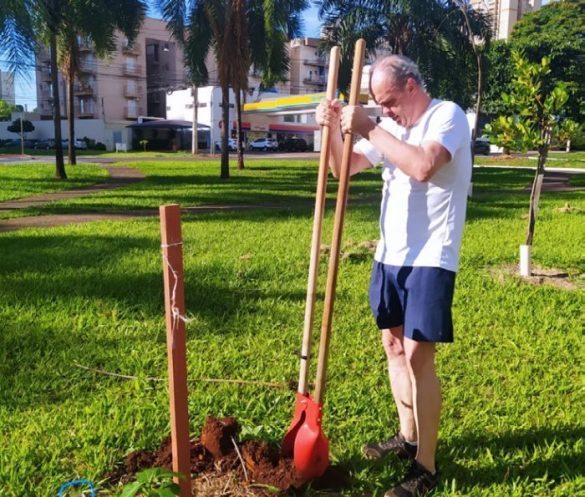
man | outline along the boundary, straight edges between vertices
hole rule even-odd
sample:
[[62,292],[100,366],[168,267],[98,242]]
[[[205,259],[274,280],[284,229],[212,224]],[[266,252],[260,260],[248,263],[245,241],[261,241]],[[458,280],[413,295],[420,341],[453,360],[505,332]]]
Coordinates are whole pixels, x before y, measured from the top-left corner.
[[[386,493],[387,497],[419,497],[433,490],[438,485],[438,473],[435,460],[441,404],[440,386],[435,369],[435,343],[453,341],[451,307],[471,172],[470,130],[464,112],[454,103],[433,99],[426,93],[417,65],[406,57],[391,55],[378,60],[370,70],[370,93],[385,115],[377,125],[359,105],[342,107],[338,101],[322,101],[316,112],[317,123],[362,136],[354,148],[350,169],[351,174],[383,162],[382,177],[384,181],[380,223],[381,236],[377,247],[369,294],[371,308],[381,333],[383,346],[387,357],[390,382],[399,417],[399,431],[389,440],[366,444],[362,449],[367,458],[378,458],[390,453],[413,460],[404,480]],[[339,174],[343,144],[342,133],[331,133],[330,166],[335,176]]]

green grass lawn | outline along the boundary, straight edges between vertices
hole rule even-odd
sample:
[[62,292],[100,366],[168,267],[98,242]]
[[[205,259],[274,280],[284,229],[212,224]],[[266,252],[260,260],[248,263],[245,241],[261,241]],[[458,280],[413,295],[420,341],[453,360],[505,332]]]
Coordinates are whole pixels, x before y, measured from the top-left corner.
[[[0,233],[0,496],[54,496],[63,482],[79,477],[92,479],[106,496],[112,494],[104,477],[133,449],[155,449],[169,431],[168,394],[166,383],[146,380],[167,375],[159,222],[157,217],[135,220]],[[518,245],[524,242],[528,196],[521,191],[532,179],[531,171],[486,169],[474,172],[474,197],[470,202],[454,305],[456,343],[439,347],[438,362],[444,398],[438,461],[444,478],[435,496],[554,497],[583,495],[585,439],[583,372],[585,197],[583,192],[542,195],[533,250],[534,264],[564,270],[581,290],[571,291],[545,285],[533,286],[511,276],[492,276],[492,269],[517,263]],[[275,203],[278,207],[183,216],[185,288],[187,314],[190,424],[195,437],[207,415],[234,415],[243,424],[245,434],[275,442],[281,438],[292,416],[294,392],[278,388],[197,381],[208,378],[285,382],[297,379],[310,243],[316,164],[302,161],[249,161],[245,172],[233,170],[230,181],[219,181],[219,163],[138,163],[148,179],[127,188],[38,210],[42,213],[131,209],[175,202],[185,205]],[[399,462],[371,463],[360,458],[361,443],[392,434],[397,428],[381,346],[366,300],[372,254],[359,243],[376,238],[380,181],[377,170],[352,178],[338,283],[323,427],[330,440],[332,460],[350,469],[355,483],[344,495],[381,495],[405,470]],[[93,373],[77,365],[138,377],[131,381]],[[331,243],[332,208],[327,209],[323,242]],[[320,301],[327,268],[323,260],[320,281]],[[334,193],[337,182],[330,180],[329,190]],[[558,210],[568,202],[575,210]]]
[[64,181],[57,178],[55,174],[55,166],[48,164],[13,163],[6,165],[0,165],[0,202],[22,198],[50,192],[56,192],[86,187],[94,184],[103,182],[108,176],[108,172],[96,165],[83,164],[67,167],[68,180]]
[[[219,161],[194,161],[160,162],[143,160],[139,162],[123,162],[124,167],[136,167],[145,173],[147,179],[121,190],[104,191],[100,194],[57,202],[43,206],[9,212],[0,212],[0,218],[29,215],[52,214],[61,214],[75,212],[94,212],[153,209],[172,200],[186,206],[240,204],[291,203],[314,203],[315,176],[317,171],[317,163],[310,161],[268,160],[258,160],[248,161],[248,167],[241,171],[232,167],[230,181],[219,179]],[[374,173],[367,176],[354,192],[356,196],[376,196],[378,192],[369,188],[378,184],[378,176]],[[336,187],[330,185],[329,191],[333,193]],[[4,170],[0,168],[0,176]]]
[[[537,155],[532,154],[529,156],[516,156],[512,157],[500,155],[484,156],[479,154],[475,158],[475,165],[517,166],[524,167],[536,167]],[[574,152],[568,153],[551,151],[547,159],[546,167],[555,168],[572,168],[585,169],[585,152]]]

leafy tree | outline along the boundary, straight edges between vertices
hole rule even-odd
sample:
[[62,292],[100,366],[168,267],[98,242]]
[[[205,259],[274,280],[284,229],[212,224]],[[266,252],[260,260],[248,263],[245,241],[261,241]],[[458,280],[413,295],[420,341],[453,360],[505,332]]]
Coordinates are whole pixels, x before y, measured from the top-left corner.
[[569,118],[562,121],[559,131],[559,140],[566,144],[566,152],[569,152],[571,149],[571,140],[581,132],[581,125],[575,121]]
[[502,100],[508,113],[486,127],[488,133],[495,143],[505,144],[503,136],[521,150],[538,149],[538,160],[530,198],[529,217],[526,245],[532,246],[536,217],[547,157],[552,138],[559,130],[559,117],[568,99],[568,95],[565,83],[558,83],[551,87],[552,78],[549,59],[544,56],[539,64],[529,62],[520,51],[512,51],[512,58],[515,76],[512,82],[512,90],[510,94],[502,94]]
[[511,91],[511,82],[514,76],[514,67],[510,62],[512,48],[510,44],[503,40],[493,41],[486,54],[487,61],[486,66],[487,76],[483,111],[492,116],[502,113],[506,107],[503,103],[501,97],[502,94],[509,94]]
[[583,83],[585,79],[585,36],[583,36],[585,23],[585,0],[566,0],[561,2],[551,2],[534,12],[527,14],[516,23],[511,34],[510,41],[513,48],[522,51],[530,62],[537,63],[545,56],[550,59],[550,76],[552,84],[559,82],[565,82],[569,97],[565,110],[568,116],[579,122],[583,122],[583,115],[585,111],[585,87]]
[[17,109],[16,105],[12,104],[9,103],[4,100],[0,99],[0,121],[5,121],[10,119],[11,113],[16,111]]
[[[248,74],[251,65],[255,67],[262,76],[263,83],[268,87],[285,78],[289,63],[286,45],[289,37],[300,32],[300,14],[307,5],[307,0],[157,0],[162,14],[175,38],[184,49],[185,63],[189,69],[192,82],[198,86],[208,83],[208,72],[205,62],[209,50],[213,50],[218,68],[219,81],[222,92],[222,135],[221,178],[229,178],[228,132],[229,126],[229,86],[242,88],[242,80],[235,81],[237,75]],[[246,50],[249,50],[249,62],[246,62]],[[236,37],[239,41],[239,46],[234,45]],[[247,32],[247,41],[243,42]]]
[[477,85],[478,64],[473,41],[476,37],[486,40],[491,36],[488,19],[481,13],[472,9],[466,0],[449,1],[437,0],[320,0],[319,17],[324,20],[323,27],[327,46],[339,45],[342,55],[340,66],[339,87],[346,90],[350,82],[351,56],[355,41],[360,37],[366,40],[369,56],[373,55],[377,48],[410,57],[418,63],[430,93],[437,96],[452,99],[466,109],[473,103]]
[[508,42],[500,41],[493,43],[488,52],[488,77],[484,110],[489,114],[496,115],[502,112],[503,105],[499,96],[503,93],[510,93],[511,83],[514,76],[512,66],[509,62],[512,49],[521,50],[530,62],[538,64],[545,55],[550,59],[551,84],[562,81],[566,83],[569,99],[565,109],[567,116],[578,122],[583,122],[583,114],[585,110],[585,88],[582,83],[585,79],[585,39],[582,28],[585,23],[585,0],[568,0],[561,2],[551,2],[535,12],[529,13],[516,23]]
[[31,121],[25,119],[21,121],[20,117],[11,123],[11,125],[7,127],[7,130],[14,133],[21,133],[21,131],[25,133],[34,131],[35,128]]

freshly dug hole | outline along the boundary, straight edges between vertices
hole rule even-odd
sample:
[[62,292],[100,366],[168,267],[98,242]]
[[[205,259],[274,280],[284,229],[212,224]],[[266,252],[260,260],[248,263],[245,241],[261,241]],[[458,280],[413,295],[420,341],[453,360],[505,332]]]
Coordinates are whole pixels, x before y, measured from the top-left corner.
[[[308,482],[297,474],[292,458],[283,456],[278,448],[261,441],[249,440],[240,443],[238,439],[240,428],[235,418],[231,417],[220,418],[208,417],[202,429],[200,438],[191,441],[191,470],[194,495],[206,497],[231,496],[236,497],[265,497],[282,495],[286,493],[300,493],[309,486],[316,489],[339,490],[349,486],[349,473],[341,467],[331,466],[321,478]],[[143,469],[154,467],[164,467],[172,470],[171,438],[167,437],[156,452],[138,451],[129,454],[125,459],[123,468],[109,475],[113,482],[123,484],[133,480],[136,473]]]

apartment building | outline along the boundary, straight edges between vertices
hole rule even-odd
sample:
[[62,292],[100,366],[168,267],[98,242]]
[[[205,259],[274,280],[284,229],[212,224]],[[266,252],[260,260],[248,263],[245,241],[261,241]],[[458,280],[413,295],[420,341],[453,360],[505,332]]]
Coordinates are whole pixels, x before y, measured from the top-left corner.
[[[185,84],[186,76],[184,68],[182,51],[172,39],[164,21],[146,18],[134,43],[130,44],[125,37],[119,36],[117,41],[118,49],[106,60],[98,59],[93,52],[90,45],[80,38],[79,42],[81,59],[80,69],[82,76],[75,84],[74,88],[76,117],[80,119],[102,119],[108,122],[135,120],[140,116],[165,117],[166,111],[166,95],[168,90]],[[53,114],[52,84],[49,53],[47,49],[37,55],[36,72],[38,109],[42,119],[51,119]],[[59,78],[59,89],[61,104],[61,116],[66,117],[65,82],[60,73]]]
[[326,89],[328,65],[326,57],[319,52],[319,48],[320,40],[315,38],[298,38],[290,41],[289,47],[290,65],[290,78],[289,82],[291,95],[303,94],[320,92]]
[[14,77],[10,74],[6,72],[0,71],[0,99],[5,101],[11,104],[15,104],[15,96]]
[[510,36],[513,26],[521,17],[527,13],[540,9],[542,5],[542,0],[472,0],[471,3],[475,9],[484,11],[490,15],[492,20],[492,26],[494,33],[494,39],[506,39]]

